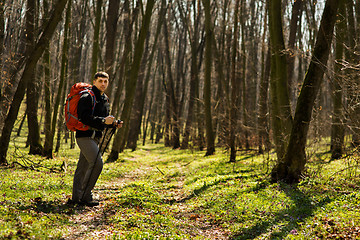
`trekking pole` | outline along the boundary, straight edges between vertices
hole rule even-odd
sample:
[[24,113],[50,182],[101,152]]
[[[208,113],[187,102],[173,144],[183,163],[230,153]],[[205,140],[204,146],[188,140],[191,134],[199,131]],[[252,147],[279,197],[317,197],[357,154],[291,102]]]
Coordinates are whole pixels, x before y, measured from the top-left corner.
[[[110,142],[112,137],[114,134],[116,130],[116,127],[114,127],[111,131],[109,139],[106,144],[105,148],[103,150],[102,154],[104,154],[106,150],[106,149],[108,146]],[[101,149],[102,148],[99,148],[99,152]]]

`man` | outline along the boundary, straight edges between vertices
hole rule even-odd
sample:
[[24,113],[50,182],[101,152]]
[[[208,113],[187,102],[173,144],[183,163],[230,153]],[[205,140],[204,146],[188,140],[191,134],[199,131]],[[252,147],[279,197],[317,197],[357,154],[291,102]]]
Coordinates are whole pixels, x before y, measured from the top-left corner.
[[[118,128],[122,127],[122,121],[119,123],[116,122],[114,117],[109,115],[110,109],[108,97],[104,93],[108,86],[109,82],[109,75],[105,72],[96,72],[91,90],[94,94],[93,97],[90,93],[86,92],[82,94],[79,101],[77,110],[79,121],[88,126],[90,130],[84,131],[76,130],[76,141],[81,151],[76,170],[74,176],[72,198],[68,203],[73,204],[77,204],[89,206],[96,206],[100,204],[92,198],[92,191],[103,168],[103,163],[98,144],[102,136],[102,131],[108,127],[114,127]],[[94,96],[96,102],[94,107]]]

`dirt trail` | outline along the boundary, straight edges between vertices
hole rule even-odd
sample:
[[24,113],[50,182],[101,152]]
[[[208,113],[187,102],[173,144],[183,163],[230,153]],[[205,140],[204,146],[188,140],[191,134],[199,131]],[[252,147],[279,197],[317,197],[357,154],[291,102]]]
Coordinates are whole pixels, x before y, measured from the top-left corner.
[[[111,205],[110,200],[108,195],[109,191],[117,191],[133,181],[134,181],[145,171],[150,169],[144,165],[143,169],[139,169],[131,174],[126,174],[121,178],[106,185],[100,186],[100,189],[95,188],[94,194],[98,194],[98,198],[101,199],[100,205],[92,208],[88,207],[75,207],[75,212],[69,220],[74,224],[63,237],[63,239],[75,240],[86,239],[106,239],[114,235],[119,234],[114,228],[108,220],[110,216],[114,214],[114,207],[108,207]],[[171,194],[174,201],[173,206],[177,209],[174,213],[175,218],[180,222],[182,226],[188,226],[187,229],[181,229],[192,236],[200,236],[206,239],[228,239],[228,234],[221,228],[210,223],[200,215],[188,211],[186,204],[179,200],[183,198],[181,189],[183,185],[183,181],[181,178],[178,185],[178,190],[174,190]]]

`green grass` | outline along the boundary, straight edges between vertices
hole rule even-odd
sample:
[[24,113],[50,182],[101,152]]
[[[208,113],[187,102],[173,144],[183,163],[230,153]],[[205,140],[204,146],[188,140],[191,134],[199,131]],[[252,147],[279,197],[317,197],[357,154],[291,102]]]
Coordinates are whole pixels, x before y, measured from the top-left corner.
[[[23,143],[24,139],[18,138],[9,151],[9,162],[29,163],[30,159],[37,166],[32,170],[25,170],[17,164],[9,168],[1,168],[0,191],[0,239],[62,239],[66,238],[95,239],[212,239],[219,237],[226,239],[360,239],[360,181],[358,169],[358,156],[352,155],[336,161],[329,161],[329,154],[314,153],[309,161],[303,180],[296,187],[280,183],[273,184],[269,182],[268,175],[273,163],[271,159],[274,155],[257,155],[252,152],[242,152],[235,164],[228,162],[228,153],[219,148],[214,156],[204,157],[205,152],[186,150],[174,150],[153,144],[142,146],[135,152],[125,151],[116,163],[106,163],[95,189],[95,193],[101,201],[100,207],[91,208],[79,206],[70,208],[65,203],[71,194],[73,173],[75,169],[79,150],[66,148],[61,150],[54,159],[48,160],[26,155],[27,151]],[[66,170],[59,171],[64,160],[67,164]]]

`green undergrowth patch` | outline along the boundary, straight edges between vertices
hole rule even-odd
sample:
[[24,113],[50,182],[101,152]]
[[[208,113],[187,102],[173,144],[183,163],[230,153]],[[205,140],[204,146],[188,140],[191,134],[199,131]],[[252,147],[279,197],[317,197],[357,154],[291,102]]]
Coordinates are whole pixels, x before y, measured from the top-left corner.
[[[296,185],[270,182],[269,175],[275,154],[260,155],[252,151],[239,151],[236,163],[229,163],[227,150],[218,149],[215,155],[206,157],[204,151],[182,150],[174,150],[158,144],[148,144],[135,151],[125,150],[116,162],[106,162],[106,157],[103,171],[95,188],[95,194],[101,201],[100,206],[93,208],[79,206],[71,207],[65,204],[71,194],[73,174],[75,170],[79,149],[63,149],[51,160],[25,155],[27,148],[23,146],[10,150],[18,154],[10,162],[20,162],[21,154],[42,166],[34,169],[24,169],[18,164],[1,169],[0,192],[0,239],[7,239],[145,239],[342,239],[360,239],[360,181],[358,169],[358,156],[352,154],[340,160],[331,160],[328,152],[313,154],[306,167],[302,181]],[[95,233],[102,237],[94,237]]]

